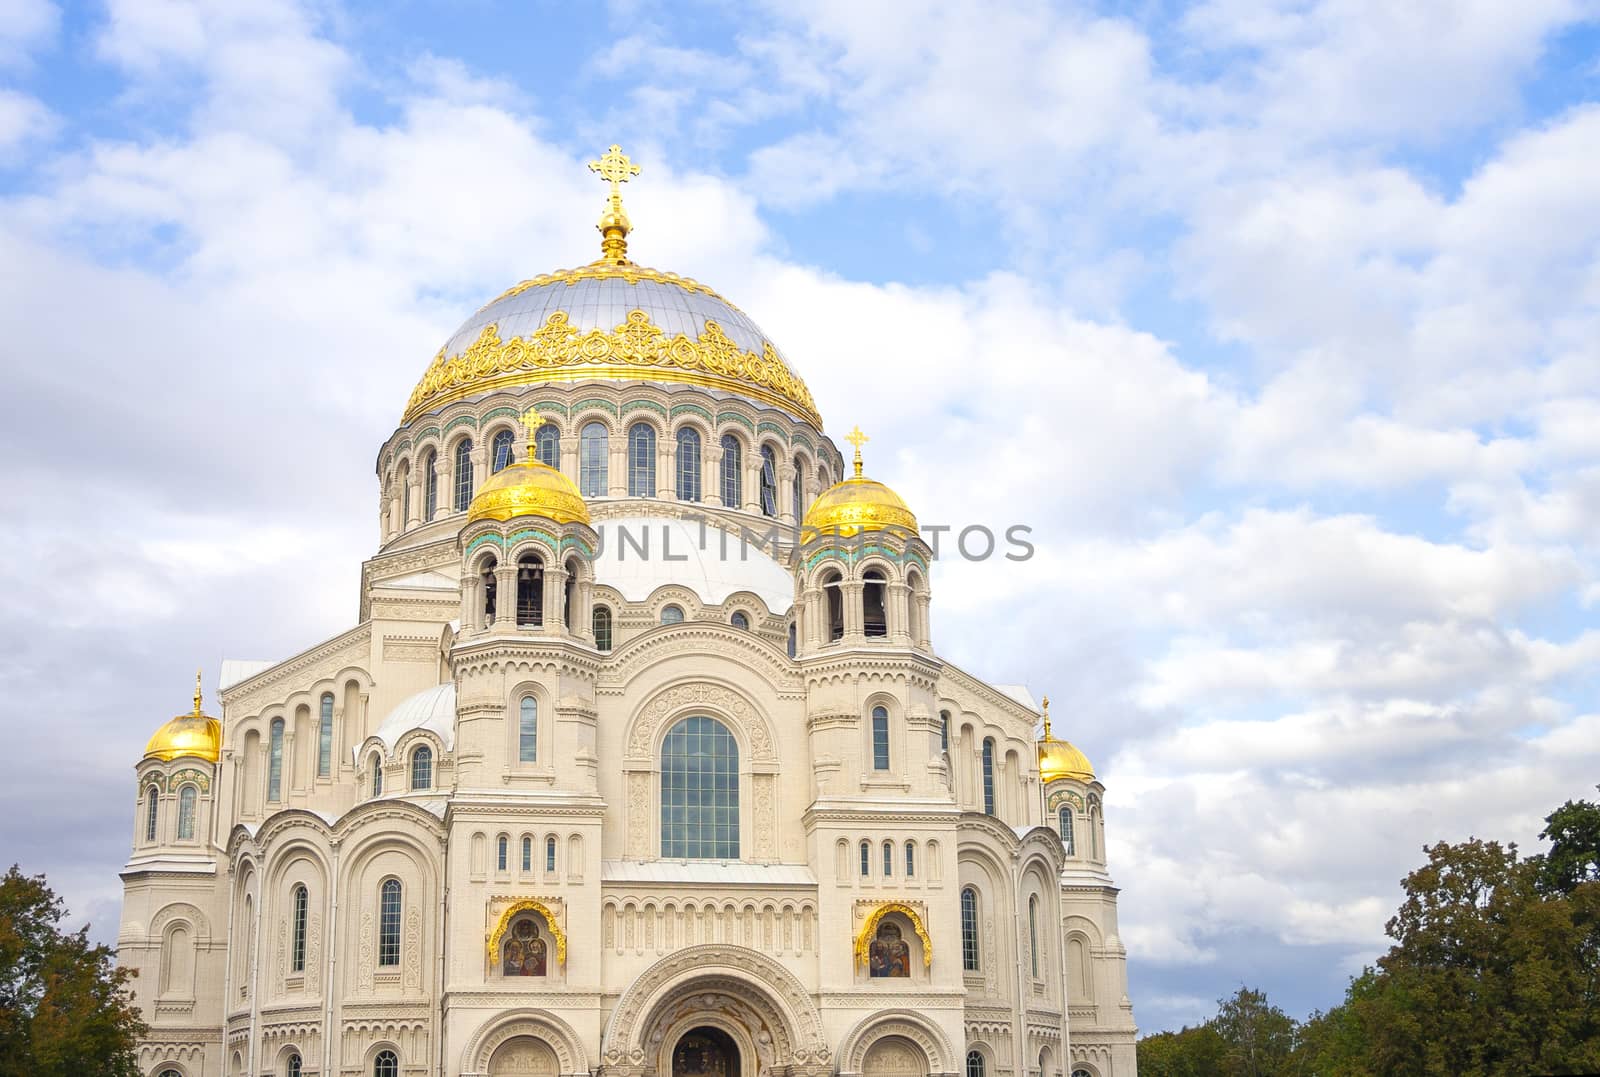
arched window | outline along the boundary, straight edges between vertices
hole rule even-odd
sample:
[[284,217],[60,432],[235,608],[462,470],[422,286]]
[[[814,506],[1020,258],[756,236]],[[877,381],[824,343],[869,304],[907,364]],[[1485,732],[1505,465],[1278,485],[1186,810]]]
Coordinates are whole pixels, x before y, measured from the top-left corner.
[[864,878],[869,877],[870,873],[870,862],[871,850],[870,843],[866,840],[862,840],[859,845],[859,870],[860,876]]
[[493,559],[485,559],[479,575],[481,587],[483,610],[482,623],[484,627],[492,626],[496,619],[499,599],[497,565]]
[[760,509],[763,515],[770,517],[777,517],[777,489],[776,466],[774,452],[770,446],[764,445],[760,449],[761,465],[759,480],[759,489]]
[[966,1058],[966,1077],[985,1077],[985,1063],[981,1052],[974,1050],[968,1052]]
[[880,771],[890,770],[888,715],[886,708],[878,706],[873,708],[871,719],[873,762],[874,769]]
[[576,560],[570,558],[564,566],[566,573],[564,580],[562,622],[570,631],[573,626],[573,611],[576,598],[579,575],[579,569]]
[[177,836],[178,840],[193,840],[195,836],[195,820],[197,796],[196,786],[185,784],[180,791]]
[[159,1077],[182,1077],[178,1070],[168,1069],[162,1071],[159,1075]]
[[157,834],[158,810],[158,790],[154,785],[147,789],[146,798],[145,842],[156,842]]
[[402,469],[400,476],[401,496],[401,527],[403,528],[410,523],[410,508],[412,492],[409,465]]
[[284,723],[281,718],[273,720],[269,728],[268,789],[267,796],[268,802],[278,802],[281,798],[283,763],[283,749]]
[[1071,1077],[1094,1077],[1088,1070],[1079,1068],[1072,1071]]
[[792,659],[797,656],[797,627],[796,623],[791,621],[787,627],[787,656]]
[[686,426],[679,429],[676,436],[677,446],[676,473],[676,496],[680,501],[699,502],[702,496],[701,465],[701,438],[699,432],[691,427]]
[[792,501],[791,508],[796,526],[803,521],[804,496],[804,484],[803,477],[805,473],[803,460],[797,456],[794,460],[795,475],[792,484]]
[[883,875],[886,879],[892,877],[893,873],[894,845],[892,841],[885,840],[882,844],[882,867]]
[[1058,826],[1061,839],[1067,856],[1075,856],[1075,838],[1072,811],[1070,805],[1064,804],[1058,810]]
[[641,421],[633,424],[628,431],[628,495],[636,497],[654,497],[656,492],[656,462],[657,442],[655,429],[649,423]]
[[597,649],[602,652],[609,652],[612,648],[612,615],[610,610],[603,606],[596,606],[592,614],[592,626]]
[[916,874],[915,857],[915,843],[911,841],[907,841],[904,845],[904,874],[907,879],[915,878]]
[[432,520],[437,511],[438,493],[438,487],[436,467],[437,455],[431,448],[423,457],[424,515],[424,522]]
[[942,752],[949,752],[949,739],[950,717],[949,712],[945,711],[940,711],[940,718],[941,722],[940,731],[940,748]]
[[960,913],[963,971],[980,971],[978,936],[978,899],[976,889],[970,886],[963,888],[960,897]]
[[557,842],[555,837],[551,836],[546,838],[545,859],[545,870],[548,874],[556,871]]
[[887,635],[886,596],[886,582],[883,573],[877,569],[868,569],[864,575],[863,598],[863,622],[864,634],[868,637],[883,637]]
[[1100,845],[1100,818],[1098,810],[1092,810],[1089,816],[1088,823],[1090,850],[1090,858],[1096,861],[1100,860],[1102,855]]
[[319,777],[328,777],[331,772],[333,741],[333,721],[334,699],[332,693],[326,693],[321,697],[320,704],[318,735],[318,767],[317,772]]
[[526,696],[521,700],[519,722],[519,741],[518,748],[519,762],[530,763],[537,761],[537,702],[533,696]]
[[843,602],[841,578],[837,572],[828,572],[822,581],[828,620],[828,637],[830,641],[839,641],[843,635]]
[[667,734],[661,751],[661,857],[669,859],[736,859],[740,856],[739,779],[739,754],[737,742],[726,727],[711,717],[691,716],[678,721]]
[[995,815],[995,805],[994,756],[995,744],[992,738],[987,738],[983,741],[982,750],[982,783],[983,809],[986,814]]
[[662,609],[660,619],[661,625],[670,625],[682,623],[685,615],[681,607],[669,604]]
[[518,557],[516,579],[516,622],[519,627],[543,627],[544,567],[542,560],[534,553],[525,553]]
[[426,790],[432,788],[432,749],[426,745],[421,745],[413,752],[411,763],[411,789],[416,790]]
[[1040,978],[1040,963],[1038,929],[1038,901],[1036,896],[1030,895],[1028,905],[1028,923],[1031,975],[1036,980]]
[[505,872],[508,868],[508,855],[509,847],[508,836],[501,835],[497,838],[496,853],[496,871]]
[[532,851],[533,845],[531,836],[524,835],[521,840],[521,872],[528,873],[532,871]]
[[371,796],[375,798],[382,795],[383,789],[382,759],[379,753],[375,752],[370,755],[371,781]]
[[292,920],[291,971],[295,973],[304,973],[306,964],[306,940],[308,905],[308,891],[304,885],[296,885],[292,892]]
[[454,453],[454,496],[453,505],[456,512],[465,512],[469,506],[473,495],[473,480],[471,454],[473,446],[470,438],[463,438],[457,443]]
[[298,1053],[289,1055],[286,1066],[286,1073],[287,1077],[302,1077],[302,1062],[301,1057]]
[[731,627],[742,630],[749,630],[750,626],[750,622],[748,617],[743,611],[735,611],[730,618]]
[[742,503],[742,451],[740,443],[735,436],[728,434],[722,437],[720,442],[723,452],[720,477],[720,491],[723,504],[728,507],[739,508]]
[[391,967],[400,965],[400,934],[402,891],[400,880],[391,878],[381,883],[380,896],[378,963],[380,967]]
[[509,429],[502,429],[494,435],[491,445],[491,473],[497,473],[511,464],[513,460],[513,432]]
[[547,423],[539,427],[535,435],[535,456],[538,461],[556,470],[560,470],[560,431],[556,426]]
[[[373,1066],[373,1077],[398,1077],[399,1073],[398,1059],[394,1051],[385,1050],[380,1052],[375,1056]],[[975,1077],[983,1077],[981,1073]]]
[[608,489],[608,433],[606,427],[598,422],[590,422],[580,430],[579,455],[580,493],[586,497],[605,497]]

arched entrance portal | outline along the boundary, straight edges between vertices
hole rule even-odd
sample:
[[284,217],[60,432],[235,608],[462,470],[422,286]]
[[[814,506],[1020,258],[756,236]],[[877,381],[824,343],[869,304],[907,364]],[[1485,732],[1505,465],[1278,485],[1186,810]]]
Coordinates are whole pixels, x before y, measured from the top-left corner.
[[509,1038],[495,1050],[490,1061],[489,1070],[490,1077],[505,1077],[529,1075],[540,1077],[555,1077],[561,1072],[555,1053],[546,1042],[535,1036],[523,1035]]
[[742,1072],[739,1048],[728,1034],[722,1030],[711,1026],[698,1026],[681,1035],[671,1053],[671,1077],[741,1077]]

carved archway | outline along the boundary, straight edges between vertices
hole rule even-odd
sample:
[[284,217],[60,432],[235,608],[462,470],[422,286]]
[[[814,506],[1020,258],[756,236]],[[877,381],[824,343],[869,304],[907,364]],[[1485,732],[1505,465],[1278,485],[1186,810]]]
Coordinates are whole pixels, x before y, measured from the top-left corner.
[[958,1072],[957,1060],[947,1038],[938,1026],[921,1014],[908,1010],[882,1010],[862,1019],[841,1041],[839,1053],[839,1077],[857,1077],[864,1072],[867,1056],[880,1041],[891,1038],[905,1041],[921,1051],[925,1058],[929,1074],[951,1077]]
[[589,1068],[580,1039],[570,1025],[559,1017],[546,1011],[529,1008],[504,1011],[483,1025],[469,1041],[462,1055],[462,1077],[489,1077],[496,1052],[512,1041],[530,1038],[540,1041],[552,1052],[560,1075],[564,1077],[586,1077]]
[[802,984],[787,970],[765,954],[743,947],[712,944],[685,948],[655,963],[628,988],[610,1017],[603,1043],[603,1063],[623,1077],[669,1077],[671,1049],[683,1033],[700,1024],[720,1029],[732,1037],[746,1063],[746,1074],[787,1068],[797,1077],[827,1077],[831,1072],[830,1055],[819,1014]]

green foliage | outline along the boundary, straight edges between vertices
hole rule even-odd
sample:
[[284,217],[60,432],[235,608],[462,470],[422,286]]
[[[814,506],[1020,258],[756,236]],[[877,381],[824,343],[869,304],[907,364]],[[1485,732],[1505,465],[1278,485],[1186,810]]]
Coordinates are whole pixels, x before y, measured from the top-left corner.
[[1476,839],[1426,848],[1427,861],[1403,879],[1404,900],[1385,928],[1394,943],[1376,965],[1352,979],[1342,1004],[1297,1024],[1248,988],[1220,1002],[1218,1015],[1199,1028],[1147,1037],[1139,1042],[1140,1072],[1162,1077],[1208,1072],[1233,1077],[1478,1077],[1503,1074],[1600,1072],[1600,805],[1570,801],[1549,815],[1543,837],[1553,844],[1548,854],[1519,859],[1516,848]]
[[0,1077],[66,1077],[92,1073],[112,1077],[139,1077],[134,1050],[145,1029],[131,1003],[126,983],[133,973],[114,967],[112,949],[88,944],[87,929],[65,934],[58,927],[66,912],[60,899],[50,890],[42,876],[24,877],[14,865],[0,881]]

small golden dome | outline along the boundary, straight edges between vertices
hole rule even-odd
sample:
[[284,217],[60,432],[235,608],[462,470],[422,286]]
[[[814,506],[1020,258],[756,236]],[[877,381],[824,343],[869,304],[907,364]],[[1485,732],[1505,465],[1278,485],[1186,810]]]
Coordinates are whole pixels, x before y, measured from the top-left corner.
[[882,483],[863,477],[860,444],[869,439],[856,427],[847,438],[855,445],[855,476],[834,485],[820,495],[807,512],[802,525],[801,542],[809,542],[821,535],[849,537],[868,531],[902,530],[914,536],[919,532],[915,516],[900,496]]
[[1071,779],[1084,782],[1096,781],[1092,765],[1084,753],[1069,742],[1055,739],[1051,733],[1048,696],[1043,700],[1044,714],[1044,735],[1037,745],[1037,756],[1041,782],[1047,783],[1060,779]]
[[196,757],[215,764],[219,760],[222,742],[221,722],[201,713],[201,696],[200,675],[197,671],[196,685],[192,713],[176,716],[158,729],[147,744],[144,759],[167,761],[181,757]]
[[534,458],[533,433],[543,422],[531,408],[524,418],[529,430],[528,456],[524,461],[508,465],[485,481],[470,503],[467,514],[469,523],[487,519],[503,522],[515,517],[540,516],[561,524],[579,522],[587,525],[591,522],[587,507],[577,487],[563,474]]

